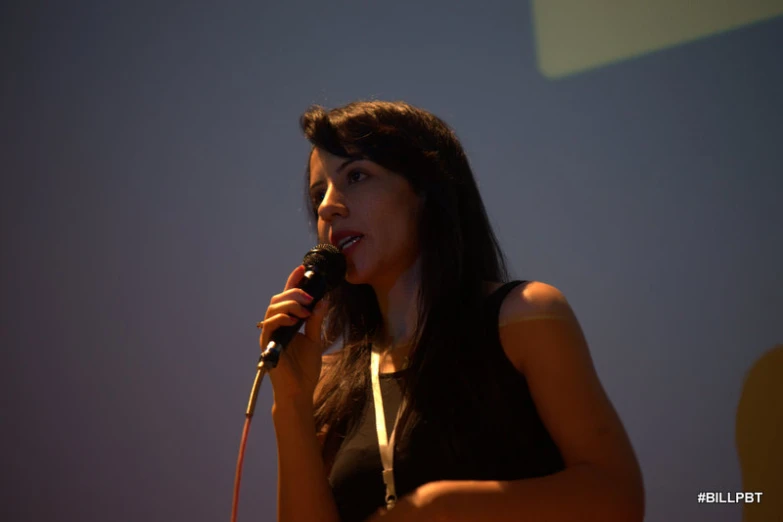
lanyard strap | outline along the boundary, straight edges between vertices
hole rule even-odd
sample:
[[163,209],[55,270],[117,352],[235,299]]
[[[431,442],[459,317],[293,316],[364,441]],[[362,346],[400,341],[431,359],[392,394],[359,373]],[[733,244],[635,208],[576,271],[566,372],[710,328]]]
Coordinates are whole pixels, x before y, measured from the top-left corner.
[[376,423],[376,427],[378,435],[379,449],[383,470],[382,474],[384,483],[386,487],[386,493],[385,498],[387,509],[393,508],[397,499],[393,470],[394,440],[397,425],[402,409],[402,403],[398,410],[397,415],[397,420],[391,434],[391,438],[387,440],[386,424],[379,378],[380,354],[373,346],[371,360],[371,371],[372,385],[374,400]]

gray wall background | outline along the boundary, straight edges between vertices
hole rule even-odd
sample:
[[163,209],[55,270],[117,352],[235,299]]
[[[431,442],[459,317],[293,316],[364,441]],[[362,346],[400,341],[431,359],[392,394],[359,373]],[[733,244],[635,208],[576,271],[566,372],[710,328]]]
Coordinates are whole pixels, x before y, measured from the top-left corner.
[[[755,360],[783,339],[783,249],[780,236],[783,144],[783,18],[772,20],[556,81],[543,78],[536,64],[530,3],[497,1],[462,3],[431,0],[390,4],[354,2],[20,2],[0,10],[3,69],[0,103],[2,235],[2,497],[2,521],[211,521],[229,518],[237,449],[258,351],[256,322],[315,239],[308,231],[300,197],[309,146],[298,130],[298,117],[312,102],[334,107],[360,98],[403,99],[446,119],[462,140],[515,277],[554,283],[569,299],[585,330],[599,374],[631,437],[645,473],[649,521],[740,521],[737,505],[698,505],[698,490],[742,491],[740,463],[734,445],[735,415],[744,376]],[[271,386],[261,390],[245,462],[239,520],[274,520],[276,498],[276,445],[270,417]]]

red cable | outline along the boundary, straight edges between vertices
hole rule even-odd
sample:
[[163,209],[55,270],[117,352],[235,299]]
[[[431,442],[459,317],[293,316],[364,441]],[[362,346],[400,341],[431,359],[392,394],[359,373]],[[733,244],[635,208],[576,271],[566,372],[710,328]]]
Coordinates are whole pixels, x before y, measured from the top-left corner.
[[251,391],[246,414],[245,422],[241,439],[237,463],[232,504],[231,522],[236,522],[237,516],[242,469],[246,444],[249,432],[258,392],[266,370],[262,359],[258,361],[257,372]]
[[237,514],[241,479],[242,467],[247,439],[252,418],[252,416],[246,416],[240,445],[235,477],[232,507],[231,522],[236,522],[237,518]]

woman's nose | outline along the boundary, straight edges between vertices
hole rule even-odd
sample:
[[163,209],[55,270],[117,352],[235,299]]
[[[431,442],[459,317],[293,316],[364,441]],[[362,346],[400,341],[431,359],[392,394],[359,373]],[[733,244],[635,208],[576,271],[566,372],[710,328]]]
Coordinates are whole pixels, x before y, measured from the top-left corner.
[[347,211],[347,207],[344,195],[333,187],[330,187],[326,192],[318,210],[320,216],[325,219],[331,219],[332,216],[338,213],[344,215]]

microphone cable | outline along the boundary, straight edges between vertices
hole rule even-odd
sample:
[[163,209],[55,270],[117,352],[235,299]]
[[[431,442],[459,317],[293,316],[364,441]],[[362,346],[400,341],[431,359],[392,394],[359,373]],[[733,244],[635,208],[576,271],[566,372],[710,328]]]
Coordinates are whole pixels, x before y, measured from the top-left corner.
[[245,415],[245,420],[241,438],[236,468],[232,503],[231,522],[236,522],[237,516],[242,469],[244,458],[246,444],[249,433],[250,427],[256,404],[258,394],[263,378],[268,371],[264,364],[263,354],[259,359],[256,376],[253,383]]

